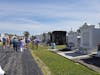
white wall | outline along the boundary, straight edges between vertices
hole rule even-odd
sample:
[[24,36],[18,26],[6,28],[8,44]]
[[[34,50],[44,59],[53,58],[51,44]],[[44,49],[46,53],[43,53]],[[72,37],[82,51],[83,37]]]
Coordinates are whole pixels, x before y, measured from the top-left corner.
[[97,48],[97,46],[100,42],[100,29],[94,29],[93,32],[93,37],[92,41],[93,39],[92,47],[93,49]]
[[94,25],[84,25],[80,28],[81,34],[80,33],[81,38],[81,42],[80,47],[86,48],[92,50],[96,48],[97,48],[97,44],[100,43],[100,29],[95,28]]
[[87,25],[86,23],[81,27],[80,28],[80,37],[81,35],[80,47],[90,49],[92,49],[93,43],[93,30],[95,29],[94,25]]
[[77,45],[77,32],[70,31],[68,34],[68,43],[74,43],[76,49]]
[[[45,33],[45,41],[46,43],[49,39],[50,41],[50,35],[47,33]],[[36,37],[42,41],[44,40],[43,34],[39,34],[41,35],[36,35]]]
[[83,25],[80,29],[81,34],[80,32],[81,39],[80,46],[80,47],[87,48],[89,48],[90,44],[90,40],[88,39],[92,38],[90,36],[90,30],[88,25]]

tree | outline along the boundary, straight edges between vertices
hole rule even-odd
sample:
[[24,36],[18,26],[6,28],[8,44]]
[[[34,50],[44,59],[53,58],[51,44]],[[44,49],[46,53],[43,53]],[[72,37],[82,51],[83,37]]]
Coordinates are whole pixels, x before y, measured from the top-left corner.
[[43,33],[43,40],[41,41],[45,42],[46,40],[46,33]]
[[30,34],[28,31],[24,31],[24,34],[25,38],[28,38]]

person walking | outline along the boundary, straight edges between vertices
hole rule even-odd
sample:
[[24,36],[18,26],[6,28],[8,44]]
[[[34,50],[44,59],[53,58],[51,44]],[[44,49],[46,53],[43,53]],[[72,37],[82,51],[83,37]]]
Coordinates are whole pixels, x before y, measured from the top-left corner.
[[2,38],[3,45],[3,49],[7,48],[6,47],[6,41],[7,41],[5,37]]
[[17,53],[18,45],[18,39],[15,37],[14,36],[13,43],[13,48]]
[[24,47],[24,43],[22,39],[19,40],[20,51],[23,52]]
[[38,49],[39,44],[40,40],[36,38],[35,37],[34,42],[36,49]]
[[7,43],[7,47],[10,48],[10,36],[8,36],[6,40],[8,41],[6,41]]

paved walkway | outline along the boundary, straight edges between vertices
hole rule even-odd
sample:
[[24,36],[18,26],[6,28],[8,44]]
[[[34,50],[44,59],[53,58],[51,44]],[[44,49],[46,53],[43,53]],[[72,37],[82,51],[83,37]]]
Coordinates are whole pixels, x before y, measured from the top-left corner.
[[25,50],[22,52],[18,51],[18,52],[13,51],[13,49],[7,48],[9,49],[2,50],[1,46],[0,48],[0,65],[2,66],[3,70],[7,71],[6,72],[6,75],[43,75],[42,71],[40,69],[33,58],[32,58],[31,54],[29,50]]

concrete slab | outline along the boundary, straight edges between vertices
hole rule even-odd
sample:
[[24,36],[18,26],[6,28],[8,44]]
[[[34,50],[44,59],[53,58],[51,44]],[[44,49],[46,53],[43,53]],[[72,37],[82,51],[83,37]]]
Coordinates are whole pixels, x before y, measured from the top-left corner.
[[88,55],[82,54],[80,52],[80,54],[75,51],[68,51],[66,52],[57,52],[57,54],[58,54],[73,61],[76,63],[78,63],[82,64],[95,71],[99,73],[100,73],[100,65],[99,61],[100,63],[100,58],[95,58],[89,55],[96,54],[98,52],[93,52],[90,54],[86,54]]
[[91,56],[83,54],[76,52],[78,51],[68,51],[66,52],[60,52],[56,53],[58,54],[65,57],[69,59],[77,59],[80,58],[78,59],[82,58],[86,58]]

